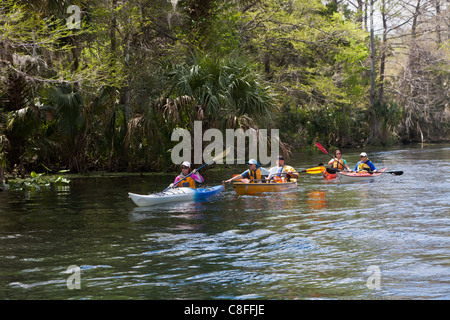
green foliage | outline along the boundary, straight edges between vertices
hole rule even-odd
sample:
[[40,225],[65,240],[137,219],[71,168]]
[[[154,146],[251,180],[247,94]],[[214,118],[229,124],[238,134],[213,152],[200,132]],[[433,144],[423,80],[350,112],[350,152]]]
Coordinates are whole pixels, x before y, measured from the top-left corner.
[[51,86],[42,92],[42,100],[43,104],[42,108],[48,111],[53,111],[57,120],[55,121],[57,124],[57,131],[71,144],[73,144],[76,137],[82,130],[85,124],[85,118],[83,114],[83,101],[81,95],[73,90],[72,86],[63,85],[61,86]]
[[[182,122],[191,121],[193,115],[197,118],[217,127],[225,129],[233,118],[251,117],[256,124],[265,125],[271,121],[276,108],[274,95],[271,90],[258,75],[253,65],[241,59],[231,56],[221,59],[209,54],[205,55],[196,54],[192,56],[192,60],[186,64],[176,65],[167,64],[165,68],[168,79],[169,89],[168,95],[175,98],[184,96],[191,97],[200,110],[201,114],[197,116],[193,114],[189,115],[185,112],[192,111],[191,105],[193,101],[187,101],[187,105],[179,104],[173,104],[177,109],[177,114],[186,115]],[[185,126],[181,123],[178,125]],[[183,109],[177,107],[184,107]]]
[[[165,0],[27,1],[0,0],[0,155],[0,164],[15,174],[36,171],[45,166],[48,171],[66,167],[77,172],[97,169],[110,170],[165,170],[170,167],[171,133],[177,126],[191,130],[194,120],[203,120],[203,128],[279,128],[282,140],[300,148],[319,140],[327,145],[364,144],[371,129],[368,114],[369,77],[368,72],[368,33],[362,29],[357,17],[341,2],[337,8],[334,1],[306,0],[191,0],[169,1]],[[446,111],[446,59],[434,59],[430,52],[429,61],[417,79],[428,78],[431,85],[414,88],[409,81],[399,86],[401,92],[417,91],[420,95],[403,94],[404,101],[390,94],[372,110],[379,121],[381,140],[396,141],[397,134],[412,135],[408,131],[412,125],[417,134],[426,125],[425,133],[445,128],[445,123],[435,128],[433,124]],[[82,29],[68,30],[65,24],[66,8],[71,3],[82,7]],[[431,103],[423,88],[433,88],[435,96]],[[400,123],[405,123],[404,133],[398,129]],[[428,102],[426,111],[420,108]]]
[[[38,190],[44,187],[50,187],[53,185],[60,185],[69,184],[70,180],[63,177],[62,175],[46,176],[45,173],[37,173],[32,171],[29,178],[22,179],[18,179],[10,181],[10,185],[11,189],[29,189]],[[62,170],[58,172],[61,173],[67,172],[67,170]]]
[[[150,153],[160,155],[153,164],[158,168],[169,165],[170,155],[169,151],[175,144],[169,140],[173,130],[178,127],[192,130],[194,121],[202,121],[204,130],[211,128],[218,128],[224,130],[228,128],[244,128],[268,125],[274,117],[274,113],[277,109],[276,102],[273,92],[258,75],[253,64],[233,56],[229,56],[221,59],[209,54],[204,55],[197,53],[184,63],[174,65],[169,62],[161,64],[162,71],[166,88],[164,95],[150,102],[150,106],[131,119],[129,138],[132,152],[142,154],[148,149]],[[151,144],[156,140],[158,144]]]
[[[252,48],[258,52],[261,63],[274,88],[279,92],[285,106],[284,111],[278,119],[277,125],[292,133],[284,137],[291,143],[299,145],[310,144],[314,139],[319,138],[336,143],[348,143],[350,139],[360,135],[360,125],[355,126],[357,115],[363,112],[366,106],[365,97],[367,90],[367,82],[365,78],[365,70],[361,63],[368,57],[368,51],[365,42],[366,33],[349,21],[345,20],[331,5],[327,9],[318,1],[285,1],[282,6],[278,1],[265,1],[265,5],[254,9],[248,16],[248,24],[254,25],[249,35]],[[285,119],[297,119],[296,123]]]

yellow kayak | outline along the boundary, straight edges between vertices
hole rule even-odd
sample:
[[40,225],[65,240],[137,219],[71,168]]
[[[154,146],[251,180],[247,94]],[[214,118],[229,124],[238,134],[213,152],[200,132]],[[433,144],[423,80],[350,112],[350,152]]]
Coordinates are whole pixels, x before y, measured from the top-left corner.
[[234,185],[236,193],[240,195],[248,195],[261,193],[268,192],[281,192],[290,190],[297,189],[297,179],[293,179],[288,182],[277,182],[263,183],[259,182],[257,183],[253,183],[235,182]]

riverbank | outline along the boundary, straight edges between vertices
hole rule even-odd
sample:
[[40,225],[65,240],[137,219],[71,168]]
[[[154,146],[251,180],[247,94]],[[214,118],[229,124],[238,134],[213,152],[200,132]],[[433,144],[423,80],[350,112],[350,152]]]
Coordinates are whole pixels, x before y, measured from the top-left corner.
[[[53,181],[59,178],[70,180],[84,178],[113,178],[136,177],[169,176],[174,178],[179,172],[177,169],[172,171],[141,171],[137,172],[122,170],[124,171],[117,171],[95,170],[82,173],[58,172],[37,172],[44,178],[48,178]],[[340,148],[344,155],[351,153],[358,153],[361,151],[369,152],[369,158],[371,153],[382,152],[387,149],[391,151],[397,150],[401,150],[405,148],[429,148],[435,146],[446,146],[448,142],[443,141],[436,143],[413,143],[390,146],[374,146],[356,147],[352,146],[347,148],[346,147]],[[0,192],[9,188],[8,185],[20,185],[32,178],[32,171],[21,178],[17,175],[5,174],[6,183],[0,182]],[[299,158],[302,158],[302,154],[306,153],[312,155],[316,154],[321,156],[321,153],[315,146],[304,150],[294,151],[287,162],[294,161]],[[219,164],[221,165],[214,164],[203,169],[203,172],[207,171],[223,171],[239,165],[227,164]],[[302,164],[305,168],[318,165],[317,163],[306,163]],[[337,147],[331,146],[327,148],[332,153]],[[324,154],[322,163],[326,163],[328,159]]]

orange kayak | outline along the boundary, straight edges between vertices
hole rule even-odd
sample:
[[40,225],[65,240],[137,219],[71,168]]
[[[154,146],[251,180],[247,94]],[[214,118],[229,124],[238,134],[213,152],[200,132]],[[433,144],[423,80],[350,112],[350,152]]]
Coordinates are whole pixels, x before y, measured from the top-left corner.
[[297,180],[287,182],[283,182],[273,183],[275,182],[267,183],[251,183],[235,182],[234,185],[236,193],[240,195],[246,195],[257,194],[267,192],[280,192],[297,189]]
[[329,173],[326,171],[325,172],[324,170],[323,175],[325,179],[325,180],[329,180],[334,179],[338,177],[337,174],[333,174]]

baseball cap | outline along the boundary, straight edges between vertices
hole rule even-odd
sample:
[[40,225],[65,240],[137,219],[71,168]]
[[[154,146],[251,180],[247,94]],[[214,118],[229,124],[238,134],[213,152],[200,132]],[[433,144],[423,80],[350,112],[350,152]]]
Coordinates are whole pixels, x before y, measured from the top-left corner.
[[181,165],[181,166],[185,166],[190,168],[191,165],[188,161],[184,161]]

